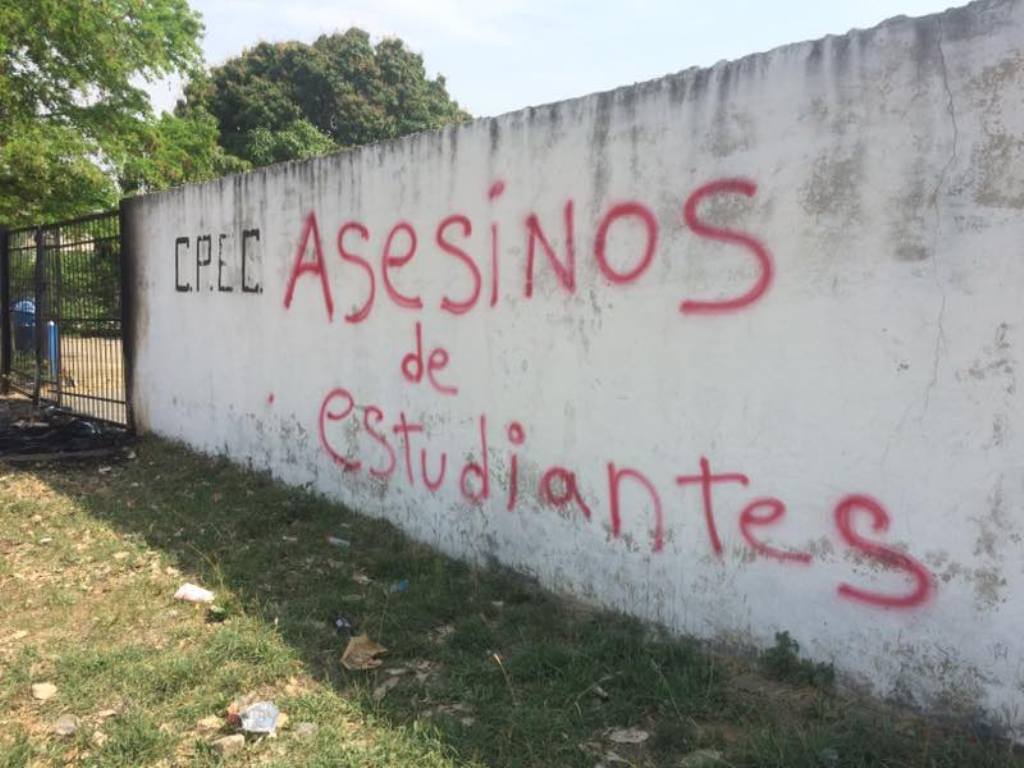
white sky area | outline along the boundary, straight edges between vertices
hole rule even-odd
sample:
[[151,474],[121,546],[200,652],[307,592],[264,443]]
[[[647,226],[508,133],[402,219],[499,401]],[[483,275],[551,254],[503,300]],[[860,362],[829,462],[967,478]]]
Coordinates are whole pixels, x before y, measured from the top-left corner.
[[[360,26],[374,37],[397,36],[423,56],[429,75],[444,74],[451,96],[475,116],[489,116],[642,81],[695,66],[705,66],[786,44],[873,26],[894,15],[918,16],[945,10],[950,0],[712,0],[632,0],[620,2],[573,0],[190,0],[191,6],[201,12],[206,28],[203,46],[208,65],[216,65],[261,41],[314,40],[318,35]],[[149,85],[155,111],[173,109],[182,85],[175,79]]]

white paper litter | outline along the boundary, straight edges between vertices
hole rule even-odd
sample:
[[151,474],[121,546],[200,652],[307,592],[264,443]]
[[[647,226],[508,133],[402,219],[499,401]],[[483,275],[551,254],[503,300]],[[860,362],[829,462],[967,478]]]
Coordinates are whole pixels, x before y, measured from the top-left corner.
[[174,596],[174,599],[195,603],[201,603],[208,604],[213,602],[215,598],[214,593],[196,585],[189,583],[184,583],[177,591]]

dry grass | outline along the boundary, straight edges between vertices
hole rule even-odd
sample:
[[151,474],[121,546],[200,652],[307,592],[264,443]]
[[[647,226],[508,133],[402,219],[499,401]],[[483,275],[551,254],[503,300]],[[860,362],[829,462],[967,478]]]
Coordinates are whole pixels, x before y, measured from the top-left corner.
[[[1022,766],[1006,747],[878,707],[855,703],[826,689],[767,680],[753,664],[716,657],[694,641],[673,639],[621,616],[573,607],[514,576],[493,570],[474,570],[418,546],[384,523],[370,521],[307,494],[157,440],[145,440],[134,449],[138,457],[104,466],[93,463],[20,471],[0,469],[0,766],[201,766],[222,764],[209,742],[231,730],[223,715],[236,698],[273,698],[290,719],[277,739],[253,740],[223,764],[295,766],[678,766],[697,750],[712,750],[731,766]],[[331,625],[341,614],[389,648],[381,669],[349,672],[339,664],[345,641]],[[215,590],[227,618],[211,623],[205,608],[174,602],[170,595],[186,579]],[[73,738],[53,735],[53,723],[64,713],[79,718],[79,730]],[[33,700],[30,689],[36,682],[53,682],[59,693],[47,702]],[[616,743],[616,730],[633,728],[649,734],[639,745]],[[327,544],[328,533],[352,542],[348,548]],[[316,734],[302,738],[297,724],[314,723]],[[804,669],[787,659],[775,669]],[[403,578],[409,590],[391,590]]]

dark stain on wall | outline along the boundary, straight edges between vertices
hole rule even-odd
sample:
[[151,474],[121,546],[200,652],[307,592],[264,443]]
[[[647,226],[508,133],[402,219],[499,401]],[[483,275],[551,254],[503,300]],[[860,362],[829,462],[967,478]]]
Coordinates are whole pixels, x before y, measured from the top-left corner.
[[607,150],[607,144],[615,95],[616,91],[602,93],[597,95],[591,136],[590,147],[592,170],[593,201],[602,201],[606,195],[609,177]]
[[488,118],[488,128],[490,149],[490,153],[492,157],[498,152],[500,146],[501,132],[500,121],[496,118]]

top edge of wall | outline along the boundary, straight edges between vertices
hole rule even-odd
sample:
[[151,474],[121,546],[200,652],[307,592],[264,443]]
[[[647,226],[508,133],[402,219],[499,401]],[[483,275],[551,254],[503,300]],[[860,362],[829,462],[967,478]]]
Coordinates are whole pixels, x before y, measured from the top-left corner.
[[704,89],[712,74],[728,79],[734,73],[754,71],[771,60],[807,48],[807,58],[820,57],[826,45],[836,49],[845,49],[852,40],[866,45],[881,31],[904,26],[922,30],[935,24],[940,25],[945,38],[952,40],[973,37],[987,32],[991,27],[981,23],[983,16],[1000,9],[1018,5],[1022,0],[975,0],[965,5],[952,7],[937,13],[915,17],[903,15],[893,16],[869,28],[854,28],[843,34],[829,34],[816,39],[793,42],[731,60],[723,59],[708,67],[695,66],[640,82],[557,101],[525,107],[498,115],[475,118],[465,123],[411,133],[305,159],[280,162],[206,181],[192,182],[162,190],[125,197],[122,201],[131,205],[181,193],[190,188],[222,186],[226,184],[240,185],[252,178],[290,169],[303,169],[317,164],[363,153],[387,151],[413,143],[425,137],[437,137],[480,129],[484,125],[507,123],[522,119],[533,120],[539,113],[555,113],[562,108],[594,101],[598,103],[630,100],[633,96],[651,93],[666,86],[689,93],[699,93]]

